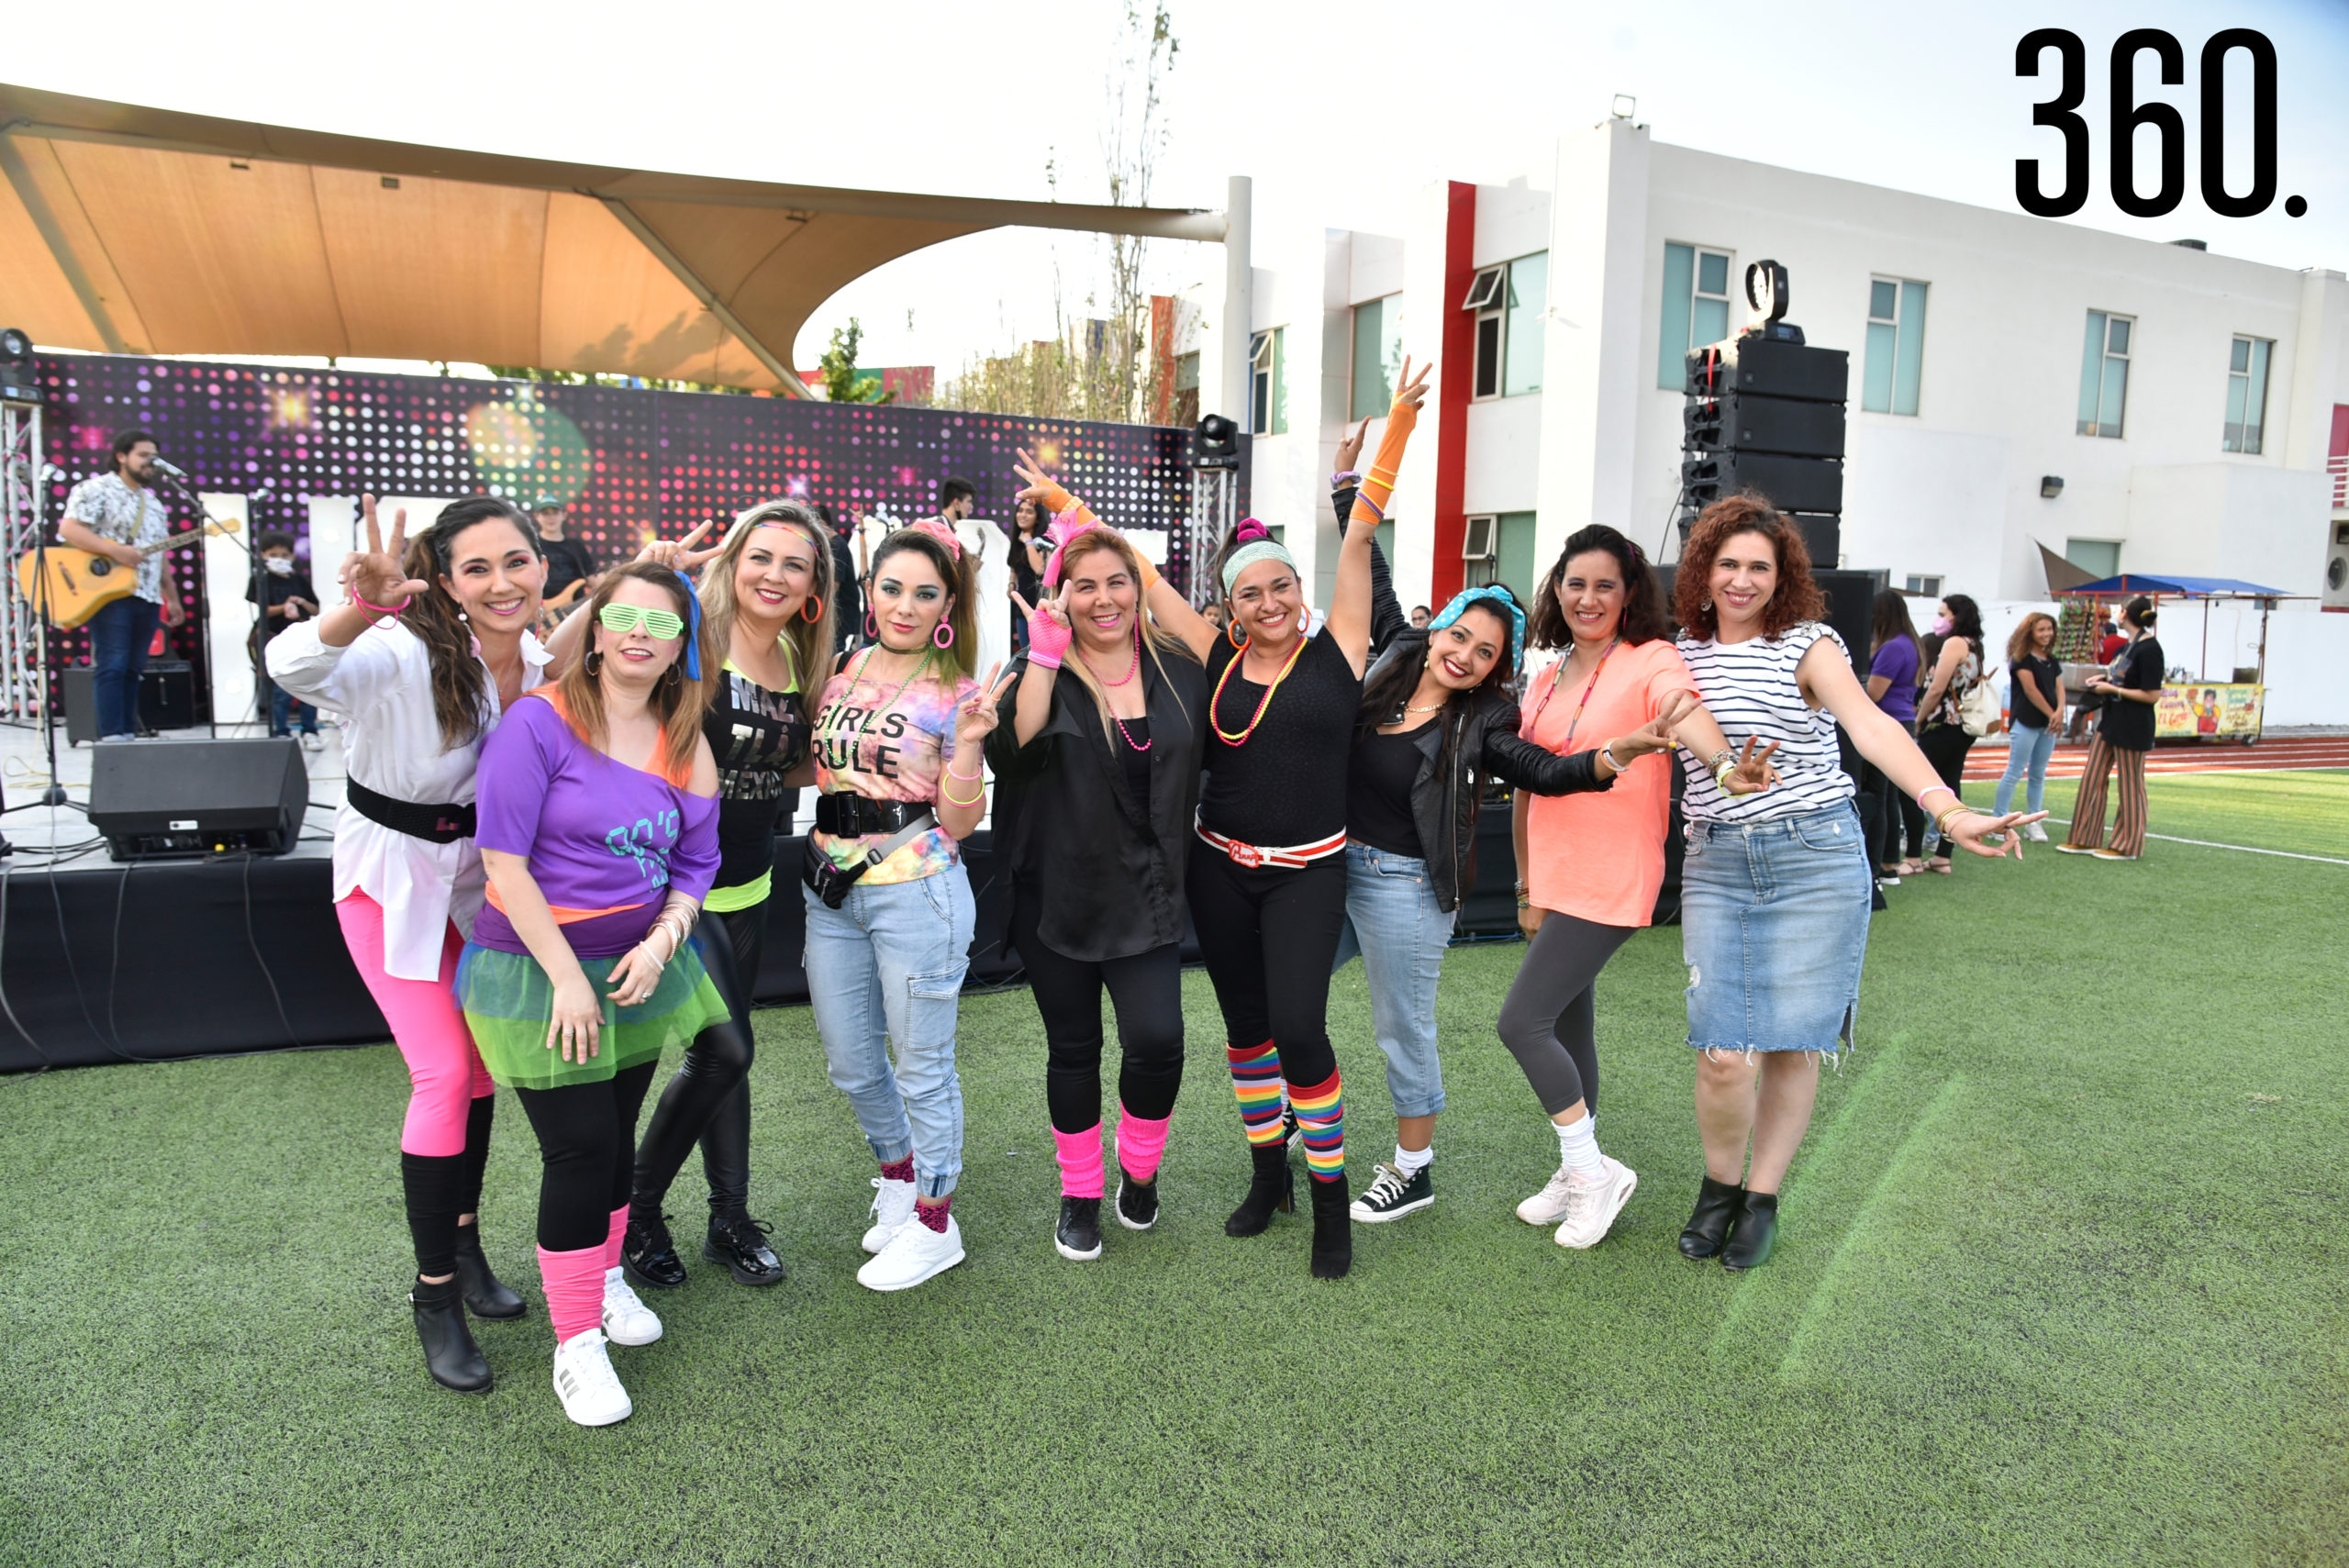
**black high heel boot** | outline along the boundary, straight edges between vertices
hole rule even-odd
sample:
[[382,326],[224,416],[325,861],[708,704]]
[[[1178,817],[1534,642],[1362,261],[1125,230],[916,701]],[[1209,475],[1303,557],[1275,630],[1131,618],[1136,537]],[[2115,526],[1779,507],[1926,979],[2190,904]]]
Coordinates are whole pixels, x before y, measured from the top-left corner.
[[499,1320],[518,1318],[528,1311],[525,1299],[505,1284],[494,1274],[481,1250],[477,1225],[458,1227],[454,1253],[456,1282],[465,1304],[476,1318]]
[[428,1369],[434,1380],[451,1390],[473,1393],[488,1392],[493,1377],[482,1352],[471,1335],[457,1280],[453,1278],[433,1284],[417,1279],[408,1294]]
[[1720,1252],[1725,1268],[1740,1271],[1759,1267],[1767,1261],[1773,1246],[1778,1216],[1778,1195],[1745,1192],[1730,1238]]
[[1228,1219],[1225,1227],[1228,1237],[1256,1236],[1269,1227],[1274,1212],[1294,1212],[1294,1174],[1289,1165],[1286,1143],[1277,1142],[1270,1145],[1252,1145],[1253,1171],[1248,1194]]
[[1308,1179],[1314,1229],[1310,1257],[1310,1273],[1318,1279],[1343,1279],[1350,1270],[1352,1255],[1351,1191],[1342,1174],[1336,1180],[1315,1178]]
[[1678,1239],[1679,1251],[1690,1260],[1708,1260],[1719,1255],[1745,1191],[1741,1186],[1719,1182],[1709,1176],[1703,1177],[1695,1209]]

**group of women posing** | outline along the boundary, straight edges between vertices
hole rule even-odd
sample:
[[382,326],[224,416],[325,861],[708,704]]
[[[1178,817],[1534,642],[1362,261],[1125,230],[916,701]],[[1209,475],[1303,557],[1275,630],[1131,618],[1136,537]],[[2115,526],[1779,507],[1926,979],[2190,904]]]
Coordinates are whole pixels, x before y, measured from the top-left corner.
[[[565,1414],[596,1426],[630,1413],[607,1347],[651,1344],[662,1326],[636,1293],[685,1280],[662,1201],[692,1147],[702,1146],[712,1207],[701,1255],[749,1285],[783,1275],[748,1205],[750,1020],[777,827],[800,786],[820,790],[802,876],[808,984],[831,1082],[846,1095],[876,1164],[861,1283],[885,1292],[921,1284],[965,1255],[952,1207],[964,1141],[954,1021],[975,920],[959,845],[987,814],[984,760],[1002,786],[996,828],[1013,878],[1012,932],[1046,1029],[1046,1099],[1063,1180],[1055,1246],[1074,1261],[1100,1256],[1106,1178],[1100,1080],[1105,989],[1119,1024],[1118,1222],[1149,1229],[1183,1062],[1179,945],[1187,908],[1216,991],[1252,1177],[1226,1232],[1253,1236],[1296,1205],[1290,1146],[1304,1145],[1316,1276],[1348,1272],[1353,1223],[1395,1220],[1432,1202],[1432,1129],[1444,1103],[1434,1020],[1440,966],[1473,860],[1481,780],[1515,785],[1521,918],[1533,940],[1498,1023],[1560,1140],[1558,1173],[1517,1212],[1575,1248],[1600,1240],[1638,1182],[1596,1143],[1595,977],[1655,903],[1671,792],[1665,752],[1682,748],[1688,836],[1683,913],[1706,1175],[1681,1250],[1747,1268],[1768,1255],[1780,1181],[1807,1126],[1819,1061],[1849,1037],[1867,918],[1868,864],[1832,721],[1903,791],[1947,794],[1903,729],[1876,710],[1820,612],[1798,536],[1765,503],[1735,497],[1706,511],[1683,558],[1675,645],[1645,558],[1612,528],[1578,531],[1527,609],[1499,585],[1462,593],[1423,631],[1405,628],[1373,541],[1426,389],[1407,365],[1375,460],[1336,477],[1343,531],[1331,604],[1313,630],[1297,563],[1262,524],[1243,522],[1213,562],[1230,629],[1219,631],[1081,502],[1023,460],[1024,499],[1049,510],[1052,550],[1020,663],[974,681],[975,572],[950,529],[932,522],[892,533],[872,560],[863,645],[833,663],[831,557],[817,518],[791,501],[754,507],[706,549],[703,528],[613,571],[543,647],[533,635],[544,562],[528,517],[488,496],[452,504],[413,542],[366,510],[368,546],[342,566],[347,603],[272,643],[272,676],[343,719],[351,780],[335,841],[338,917],[412,1073],[401,1160],[418,1270],[411,1298],[429,1370],[452,1389],[486,1389],[491,1373],[465,1320],[527,1311],[484,1261],[475,1218],[495,1082],[513,1088],[540,1142],[538,1251]],[[1357,1197],[1346,1179],[1343,1082],[1325,1023],[1330,975],[1361,955],[1397,1121],[1396,1151]],[[1987,856],[1984,836],[2024,819],[1972,814],[1952,797],[1937,810],[1945,835]],[[636,1124],[662,1050],[684,1054],[640,1140]],[[1528,644],[1559,654],[1520,706],[1513,694]]]

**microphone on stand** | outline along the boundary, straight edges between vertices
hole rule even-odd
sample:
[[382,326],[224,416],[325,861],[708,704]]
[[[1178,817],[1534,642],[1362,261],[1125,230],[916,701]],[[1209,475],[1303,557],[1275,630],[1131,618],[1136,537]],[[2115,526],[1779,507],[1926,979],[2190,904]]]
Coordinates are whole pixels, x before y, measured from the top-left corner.
[[184,470],[168,461],[158,456],[150,460],[150,463],[153,468],[169,476],[184,480],[187,477]]

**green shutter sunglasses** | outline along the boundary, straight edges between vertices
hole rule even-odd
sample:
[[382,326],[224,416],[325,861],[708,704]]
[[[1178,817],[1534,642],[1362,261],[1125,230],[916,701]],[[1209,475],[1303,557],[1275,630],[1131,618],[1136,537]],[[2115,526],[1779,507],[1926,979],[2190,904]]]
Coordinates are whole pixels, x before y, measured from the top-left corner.
[[653,639],[663,640],[675,639],[683,632],[685,620],[674,612],[607,602],[597,614],[602,626],[617,633],[625,634],[642,628]]

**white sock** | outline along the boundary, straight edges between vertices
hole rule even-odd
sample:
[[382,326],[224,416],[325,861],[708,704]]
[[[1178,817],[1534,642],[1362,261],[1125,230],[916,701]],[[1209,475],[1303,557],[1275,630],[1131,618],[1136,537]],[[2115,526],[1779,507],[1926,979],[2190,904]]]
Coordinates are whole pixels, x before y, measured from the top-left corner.
[[1553,1124],[1559,1139],[1563,1165],[1587,1181],[1604,1180],[1605,1171],[1601,1152],[1596,1141],[1592,1118],[1586,1114],[1571,1124]]
[[1429,1165],[1432,1160],[1432,1142],[1426,1148],[1416,1151],[1407,1150],[1398,1144],[1396,1150],[1395,1164],[1397,1169],[1408,1176]]

